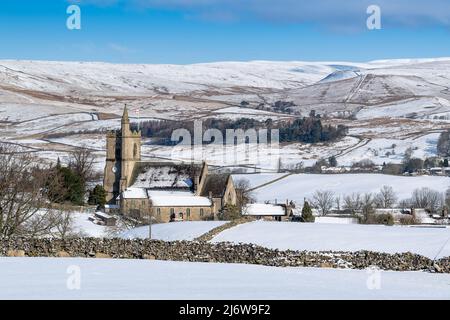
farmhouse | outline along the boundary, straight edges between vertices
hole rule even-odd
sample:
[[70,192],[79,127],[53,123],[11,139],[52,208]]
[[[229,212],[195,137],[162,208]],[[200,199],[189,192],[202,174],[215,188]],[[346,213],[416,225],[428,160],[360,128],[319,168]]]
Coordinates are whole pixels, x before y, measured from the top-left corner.
[[141,131],[131,131],[127,108],[125,107],[121,122],[121,129],[107,133],[107,150],[104,177],[104,187],[107,193],[107,202],[111,205],[117,205],[123,215],[139,219],[151,216],[158,221],[164,222],[186,220],[216,219],[217,215],[226,204],[236,205],[236,192],[231,175],[210,173],[206,162],[198,163],[153,162],[141,160]]

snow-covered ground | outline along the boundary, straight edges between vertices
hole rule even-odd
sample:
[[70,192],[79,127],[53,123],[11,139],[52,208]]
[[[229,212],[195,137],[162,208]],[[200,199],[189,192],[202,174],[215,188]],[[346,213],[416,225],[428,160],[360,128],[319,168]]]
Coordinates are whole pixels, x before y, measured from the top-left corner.
[[411,252],[423,255],[430,258],[450,256],[450,228],[432,228],[416,227],[369,225],[306,223],[282,222],[257,221],[239,225],[224,231],[213,238],[212,242],[222,242],[227,241],[237,243],[251,243],[270,248],[319,251],[352,251],[367,250],[379,252],[394,253]]
[[[328,190],[333,192],[337,195],[345,196],[354,193],[376,193],[385,185],[392,187],[400,200],[410,198],[415,189],[426,187],[443,193],[450,185],[450,178],[438,176],[398,176],[378,174],[293,174],[275,182],[267,185],[254,191],[256,197],[258,202],[273,201],[277,200],[282,202],[287,200],[293,200],[301,204],[305,198],[310,199],[316,190]],[[259,186],[262,181],[268,182],[270,174],[265,174],[260,177],[256,174],[242,174],[233,176],[234,179],[247,179],[253,187]],[[273,175],[273,180],[277,179],[279,175]]]
[[448,114],[450,111],[450,102],[446,99],[431,97],[433,98],[426,97],[421,98],[416,98],[407,100],[400,102],[380,105],[375,108],[366,108],[357,113],[358,119],[369,119],[381,117],[401,117],[424,118],[434,117],[434,115],[439,116],[443,114]]
[[[190,299],[361,299],[450,299],[450,275],[419,272],[407,272],[356,270],[346,270],[307,268],[279,268],[253,265],[136,260],[69,258],[0,258],[0,299]],[[76,275],[80,275],[78,288]]]
[[346,152],[340,156],[338,152],[336,157],[339,165],[350,166],[355,163],[364,159],[368,159],[378,165],[382,165],[384,163],[401,163],[404,158],[405,151],[410,148],[412,152],[412,157],[424,159],[428,157],[432,157],[437,155],[437,143],[440,133],[433,133],[417,137],[405,139],[385,138],[378,138],[372,139],[365,144]]
[[81,234],[82,236],[91,237],[102,238],[108,236],[108,227],[101,225],[96,224],[88,219],[94,215],[89,213],[76,212],[72,212],[71,214],[73,218],[73,223],[74,231]]
[[[168,241],[185,240],[193,240],[211,230],[228,222],[229,221],[183,221],[181,222],[176,222],[153,224],[152,227],[152,239]],[[81,235],[79,236],[102,238],[107,237],[118,236],[125,239],[132,239],[139,238],[143,239],[148,237],[149,233],[148,226],[137,227],[128,230],[122,231],[115,227],[108,227],[103,225],[99,225],[90,220],[95,215],[92,213],[86,213],[74,211],[71,214],[73,218],[73,225],[74,231]],[[118,224],[120,227],[121,223],[119,220]]]
[[[152,225],[152,239],[155,239],[167,241],[186,240],[192,240],[217,227],[227,223],[227,221],[185,221],[181,222],[161,223]],[[119,236],[126,239],[143,238],[147,238],[149,234],[149,230],[148,226],[143,226],[125,231]]]

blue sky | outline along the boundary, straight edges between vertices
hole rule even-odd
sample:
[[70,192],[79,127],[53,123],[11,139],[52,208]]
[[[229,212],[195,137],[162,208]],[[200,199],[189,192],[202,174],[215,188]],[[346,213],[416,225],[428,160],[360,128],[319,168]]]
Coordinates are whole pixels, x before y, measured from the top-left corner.
[[[127,63],[173,63],[180,64],[232,60],[336,60],[365,61],[377,59],[411,57],[437,57],[450,56],[450,1],[444,0],[423,1],[419,0],[316,0],[312,1],[290,0],[118,0],[46,0],[36,1],[14,0],[2,0],[0,4],[0,59],[26,59],[100,61]],[[366,26],[367,8],[369,4],[378,4],[381,10],[382,30],[368,30]],[[81,30],[70,30],[66,29],[67,7],[71,4],[78,4],[81,10]]]

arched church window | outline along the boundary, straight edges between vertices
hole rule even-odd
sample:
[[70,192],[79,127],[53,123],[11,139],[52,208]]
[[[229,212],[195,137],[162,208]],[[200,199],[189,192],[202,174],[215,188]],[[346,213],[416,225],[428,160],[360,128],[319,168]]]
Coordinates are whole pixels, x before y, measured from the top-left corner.
[[133,158],[137,158],[138,151],[137,144],[134,144],[133,154]]

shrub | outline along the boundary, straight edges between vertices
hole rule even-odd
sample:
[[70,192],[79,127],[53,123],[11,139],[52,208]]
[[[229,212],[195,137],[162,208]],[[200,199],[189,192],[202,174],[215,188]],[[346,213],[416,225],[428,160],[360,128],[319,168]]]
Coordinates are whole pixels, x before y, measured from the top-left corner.
[[399,221],[401,225],[415,225],[420,224],[420,218],[415,217],[411,215],[405,215],[400,218]]
[[359,222],[362,224],[374,224],[391,226],[394,225],[394,218],[391,213],[390,215],[389,213],[385,214],[373,214],[373,213],[360,218]]
[[394,225],[394,217],[390,214],[371,214],[373,215],[369,215],[367,219],[366,224],[377,224],[390,226]]
[[311,207],[307,201],[306,200],[302,209],[302,218],[303,222],[314,222],[315,220],[315,218],[313,214],[312,215],[312,211]]
[[338,165],[338,164],[337,160],[335,156],[330,156],[332,157],[329,157],[328,161],[331,167],[337,167]]
[[106,203],[106,192],[102,185],[96,185],[93,190],[92,189],[89,193],[88,204],[93,205],[98,205],[103,207]]
[[85,185],[81,177],[68,167],[61,167],[58,165],[55,169],[51,177],[48,182],[48,191],[50,200],[57,203],[69,202],[76,205],[84,205]]
[[220,215],[221,220],[235,220],[240,218],[241,216],[241,214],[239,209],[236,205],[232,205],[228,204],[222,209],[222,211]]

